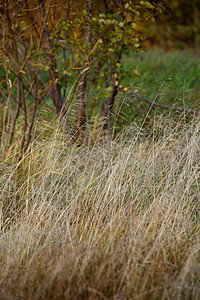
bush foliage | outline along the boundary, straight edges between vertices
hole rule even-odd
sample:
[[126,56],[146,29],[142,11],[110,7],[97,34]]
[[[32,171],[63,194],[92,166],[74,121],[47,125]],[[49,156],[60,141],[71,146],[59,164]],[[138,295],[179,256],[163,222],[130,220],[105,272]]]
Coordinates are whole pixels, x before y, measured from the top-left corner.
[[[68,140],[77,140],[81,143],[87,140],[87,126],[91,114],[97,102],[91,93],[100,85],[104,90],[105,96],[102,103],[97,105],[107,122],[116,96],[120,86],[121,60],[123,54],[133,50],[140,50],[143,36],[135,30],[137,22],[152,18],[164,8],[162,1],[102,1],[98,2],[90,0],[80,1],[52,1],[48,0],[28,1],[7,1],[0,1],[1,21],[0,25],[1,35],[0,49],[1,81],[0,91],[5,110],[6,129],[4,133],[6,150],[12,146],[14,134],[18,125],[22,128],[21,153],[26,151],[30,142],[35,120],[41,105],[45,105],[59,116]],[[75,100],[77,104],[76,113],[72,121],[69,117],[70,106]]]

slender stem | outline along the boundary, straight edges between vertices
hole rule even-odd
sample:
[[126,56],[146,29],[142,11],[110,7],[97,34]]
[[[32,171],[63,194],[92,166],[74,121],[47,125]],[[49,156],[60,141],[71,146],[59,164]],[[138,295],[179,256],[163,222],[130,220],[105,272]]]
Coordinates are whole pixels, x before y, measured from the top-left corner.
[[[77,129],[76,138],[79,138],[79,142],[82,143],[84,139],[85,144],[86,143],[88,142],[89,126],[89,116],[87,109],[88,111],[87,87],[87,78],[88,68],[90,64],[91,57],[89,56],[85,66],[86,68],[87,69],[83,70],[80,78],[79,89],[78,87],[79,92],[78,99],[78,104],[77,125]],[[92,18],[92,0],[86,0],[87,8],[87,21],[86,34],[85,41],[86,49],[89,53],[90,52],[92,45],[91,46],[92,40],[91,24]],[[86,132],[84,135],[84,128],[86,122]]]
[[178,111],[185,111],[190,113],[199,114],[200,114],[200,111],[193,110],[188,108],[179,107],[177,106],[173,106],[157,102],[151,100],[136,93],[134,93],[130,91],[125,91],[127,92],[123,92],[125,93],[131,97],[134,98],[138,99],[151,105],[152,106],[156,106],[158,107],[170,109]]

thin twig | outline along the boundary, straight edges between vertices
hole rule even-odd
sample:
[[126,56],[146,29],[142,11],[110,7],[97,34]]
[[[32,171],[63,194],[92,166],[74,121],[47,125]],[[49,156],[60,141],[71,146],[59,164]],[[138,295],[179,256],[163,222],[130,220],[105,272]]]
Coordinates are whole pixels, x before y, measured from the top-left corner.
[[125,93],[131,97],[134,98],[136,98],[151,105],[151,106],[155,106],[163,108],[172,109],[178,111],[184,111],[196,114],[200,114],[200,111],[198,111],[187,108],[180,107],[176,106],[172,106],[170,105],[157,102],[151,100],[136,93],[134,93],[130,91],[124,91],[124,93]]

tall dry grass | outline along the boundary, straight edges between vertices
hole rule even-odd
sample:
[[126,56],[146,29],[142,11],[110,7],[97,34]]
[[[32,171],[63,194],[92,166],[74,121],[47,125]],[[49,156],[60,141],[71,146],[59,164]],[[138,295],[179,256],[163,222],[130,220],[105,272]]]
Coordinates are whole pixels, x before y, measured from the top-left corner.
[[155,118],[151,133],[148,137],[145,130],[134,125],[108,145],[106,141],[96,142],[90,147],[75,148],[67,144],[61,133],[57,132],[46,140],[38,136],[33,142],[28,152],[21,161],[17,162],[14,148],[2,159],[0,185],[1,189],[0,280],[0,299],[7,299],[171,299],[200,299],[200,189],[200,120],[196,119],[186,124],[184,117],[175,123],[168,117]]

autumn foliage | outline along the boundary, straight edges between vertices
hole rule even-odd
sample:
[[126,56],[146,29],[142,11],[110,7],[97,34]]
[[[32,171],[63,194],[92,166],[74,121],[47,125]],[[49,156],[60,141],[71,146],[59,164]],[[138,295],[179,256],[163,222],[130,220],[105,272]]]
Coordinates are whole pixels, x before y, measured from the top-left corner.
[[[121,56],[135,50],[139,51],[142,47],[143,35],[137,31],[137,23],[148,19],[154,19],[157,14],[163,12],[164,6],[163,1],[111,1],[107,0],[101,1],[84,0],[80,1],[55,1],[51,0],[19,1],[0,0],[0,28],[1,40],[0,45],[1,83],[0,88],[2,105],[5,109],[6,128],[4,134],[5,149],[11,148],[17,125],[20,130],[20,157],[28,148],[38,111],[45,105],[59,116],[62,128],[66,134],[67,140],[81,144],[87,141],[88,131],[87,127],[94,109],[99,110],[107,125],[117,93],[120,89],[121,67]],[[100,103],[97,94],[97,85],[104,89],[104,98]],[[76,103],[76,112],[73,119],[69,118],[70,110],[72,103]]]

